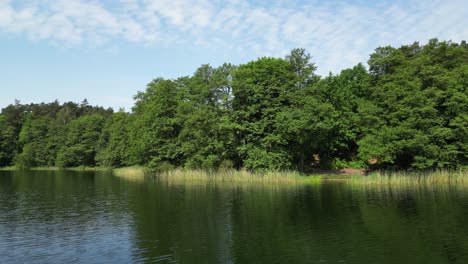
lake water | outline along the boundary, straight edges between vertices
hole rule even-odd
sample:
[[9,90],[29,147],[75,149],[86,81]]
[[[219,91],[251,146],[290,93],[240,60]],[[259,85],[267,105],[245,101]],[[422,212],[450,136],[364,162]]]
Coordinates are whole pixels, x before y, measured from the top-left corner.
[[131,181],[113,176],[106,172],[44,171],[22,172],[0,171],[0,263],[232,263],[464,263],[468,263],[468,191],[447,189],[405,190],[382,188],[352,188],[340,182],[301,187],[247,186],[186,186],[170,185],[153,180]]

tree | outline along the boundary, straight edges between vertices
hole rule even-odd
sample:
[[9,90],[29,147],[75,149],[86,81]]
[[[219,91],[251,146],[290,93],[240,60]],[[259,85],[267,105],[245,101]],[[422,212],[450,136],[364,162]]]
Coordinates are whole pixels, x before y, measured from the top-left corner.
[[127,165],[131,165],[128,148],[129,144],[129,135],[131,127],[131,115],[122,111],[113,114],[110,120],[106,122],[99,139],[99,148],[96,156],[96,160],[99,165],[104,166],[118,167]]
[[367,98],[374,106],[361,109],[364,123],[368,125],[365,136],[358,141],[360,156],[364,159],[375,159],[381,167],[391,167],[405,169],[410,167],[419,169],[449,167],[455,167],[466,163],[466,130],[459,128],[465,125],[466,116],[468,115],[466,89],[466,72],[468,61],[468,50],[466,46],[445,42],[439,42],[435,39],[430,41],[428,45],[422,47],[415,43],[409,46],[404,46],[398,49],[386,48],[384,53],[378,48],[369,61],[371,72],[373,76],[373,86]]
[[[181,164],[180,155],[181,157],[180,146],[177,140],[181,129],[181,125],[177,119],[177,110],[180,103],[182,102],[181,95],[176,82],[160,78],[152,81],[147,87],[146,92],[141,92],[135,97],[136,101],[134,109],[134,124],[130,133],[131,143],[132,164],[147,164],[156,169],[161,163],[169,163],[177,166]],[[183,85],[183,82],[179,80],[179,85]]]
[[178,119],[182,128],[178,137],[178,140],[183,154],[182,161],[185,167],[191,168],[216,169],[223,161],[232,159],[233,155],[233,138],[232,127],[229,121],[231,104],[230,83],[230,66],[224,64],[220,69],[215,69],[208,65],[203,65],[197,70],[192,78],[186,80],[181,88],[183,95],[183,99],[177,111]]
[[311,56],[303,49],[294,49],[284,58],[261,58],[239,66],[224,64],[217,68],[202,64],[193,75],[169,80],[158,78],[148,84],[145,91],[137,93],[132,113],[119,112],[114,114],[113,110],[90,105],[86,99],[81,102],[22,104],[18,101],[2,109],[0,116],[0,166],[16,165],[25,168],[33,166],[119,166],[142,165],[161,170],[177,167],[201,169],[215,169],[222,167],[246,168],[250,170],[271,170],[296,169],[305,172],[318,168],[326,169],[346,166],[388,169],[419,169],[454,168],[466,166],[468,161],[468,45],[463,40],[460,44],[432,39],[425,45],[415,43],[399,47],[380,47],[368,58],[369,70],[360,64],[336,74],[322,77],[315,74],[316,67],[311,61]]
[[2,164],[0,166],[7,166],[12,164],[16,157],[18,150],[18,139],[21,128],[23,121],[23,116],[27,111],[26,106],[20,104],[20,101],[16,100],[15,99],[15,103],[7,106],[7,107],[2,109],[1,113],[3,121],[0,119],[0,125],[4,127],[0,133],[0,143],[3,145],[1,150],[3,158]]
[[20,133],[18,142],[21,149],[20,159],[24,160],[27,159],[28,161],[22,163],[25,165],[42,166],[46,166],[50,164],[49,159],[51,159],[48,152],[47,148],[48,138],[48,126],[51,121],[50,117],[40,117],[34,118],[32,113],[26,117]]
[[86,166],[95,166],[96,162],[95,158],[97,151],[99,138],[106,119],[102,115],[93,114],[95,115],[83,116],[70,122],[66,129],[67,131],[65,144],[59,150],[57,156],[57,165],[61,167]]
[[15,133],[15,129],[13,126],[9,126],[6,121],[4,116],[0,114],[0,166],[7,166],[11,165],[15,156],[16,137]]
[[234,98],[233,103],[233,121],[235,122],[239,159],[236,161],[249,169],[283,169],[291,167],[291,158],[287,152],[287,146],[288,142],[278,133],[277,115],[282,111],[283,107],[287,107],[291,104],[288,93],[295,88],[294,84],[295,78],[290,69],[290,64],[286,61],[282,59],[268,58],[260,58],[258,60],[242,65],[234,72],[233,89]]

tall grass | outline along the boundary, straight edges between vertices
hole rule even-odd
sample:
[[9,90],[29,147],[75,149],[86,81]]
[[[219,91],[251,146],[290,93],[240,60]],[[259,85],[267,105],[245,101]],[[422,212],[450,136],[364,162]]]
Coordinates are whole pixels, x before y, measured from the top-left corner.
[[[406,187],[423,186],[428,187],[439,186],[464,186],[468,188],[468,169],[452,170],[440,170],[420,172],[400,171],[382,171],[374,172],[367,176],[355,175],[334,175],[328,174],[320,175],[306,176],[294,171],[272,172],[260,172],[256,173],[243,170],[227,170],[215,171],[175,169],[157,173],[141,166],[133,166],[131,167],[117,168],[112,170],[114,175],[123,178],[134,181],[142,181],[146,178],[151,178],[165,182],[169,184],[187,184],[194,185],[201,184],[230,185],[247,184],[252,185],[256,184],[261,185],[290,185],[317,184],[327,181],[342,181],[355,186],[375,186]],[[110,168],[96,167],[78,167],[74,168],[69,168],[64,170],[93,170],[98,171],[111,170]],[[33,168],[33,170],[62,170],[61,168],[53,167],[46,167],[42,168]],[[16,167],[5,167],[0,170],[16,170]]]
[[436,171],[414,172],[399,171],[395,172],[384,171],[382,172],[374,172],[367,176],[352,176],[349,182],[352,184],[361,185],[379,185],[402,186],[422,186],[445,185],[464,185],[468,186],[468,170],[434,170]]
[[244,170],[239,171],[235,170],[212,171],[200,170],[190,170],[176,169],[163,172],[152,172],[142,167],[131,167],[127,168],[115,169],[114,173],[116,176],[125,178],[131,180],[137,180],[142,179],[145,177],[150,177],[169,184],[202,185],[208,184],[213,185],[240,185],[238,184],[284,185],[317,184],[321,182],[322,178],[321,176],[304,176],[296,172],[273,172],[255,173]]
[[134,166],[130,167],[126,167],[113,169],[113,174],[118,177],[128,179],[126,180],[135,181],[143,181],[145,177],[146,176],[150,176],[151,174],[149,170],[147,168],[139,166]]
[[219,184],[230,185],[247,184],[252,185],[256,184],[261,185],[290,185],[317,184],[326,181],[341,181],[358,186],[380,186],[401,187],[424,186],[450,186],[455,185],[468,187],[468,170],[441,170],[421,172],[397,171],[386,171],[374,172],[367,176],[355,175],[323,175],[305,176],[293,171],[275,172],[267,172],[255,173],[244,170],[228,170],[218,171],[190,170],[176,169],[157,173],[149,170],[143,167],[129,167],[113,170],[116,176],[122,177],[132,180],[142,180],[146,177],[150,177],[170,184],[176,184],[195,185],[206,184],[221,185]]

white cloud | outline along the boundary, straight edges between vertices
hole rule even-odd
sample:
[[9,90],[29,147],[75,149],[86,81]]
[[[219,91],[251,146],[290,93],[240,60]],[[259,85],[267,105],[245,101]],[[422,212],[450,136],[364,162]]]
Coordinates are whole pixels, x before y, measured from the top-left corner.
[[202,0],[126,0],[101,2],[96,0],[54,0],[18,1],[0,0],[0,31],[28,36],[31,40],[42,40],[68,47],[100,47],[116,49],[116,44],[121,40],[149,45],[169,45],[182,44],[219,49],[225,49],[238,55],[260,56],[267,55],[282,56],[284,51],[296,47],[304,47],[311,53],[321,72],[334,71],[365,61],[374,48],[380,45],[396,45],[409,44],[414,41],[424,42],[433,37],[448,40],[459,41],[468,37],[468,13],[463,0],[399,1],[389,4],[372,4],[333,3],[314,1],[302,4],[297,2],[288,5],[288,1],[268,1],[252,3],[246,0],[214,1]]

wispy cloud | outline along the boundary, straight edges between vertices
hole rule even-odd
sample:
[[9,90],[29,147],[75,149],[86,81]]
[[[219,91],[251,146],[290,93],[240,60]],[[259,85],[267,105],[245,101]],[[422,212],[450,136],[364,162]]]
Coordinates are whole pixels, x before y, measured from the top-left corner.
[[0,31],[12,34],[27,35],[32,41],[46,41],[66,47],[103,47],[117,49],[116,43],[122,40],[147,46],[180,44],[195,45],[216,49],[224,49],[229,53],[259,56],[268,55],[281,56],[293,47],[304,47],[312,54],[319,67],[320,72],[335,71],[367,60],[367,56],[376,46],[409,44],[413,41],[424,41],[433,37],[449,40],[459,41],[468,37],[468,12],[464,0],[401,1],[377,4],[366,4],[362,0],[355,3],[337,3],[333,1],[308,1],[291,3],[279,0],[275,1],[253,2],[245,0],[212,1],[206,0],[124,0],[117,1],[77,0],[54,0],[20,1],[0,0]]

